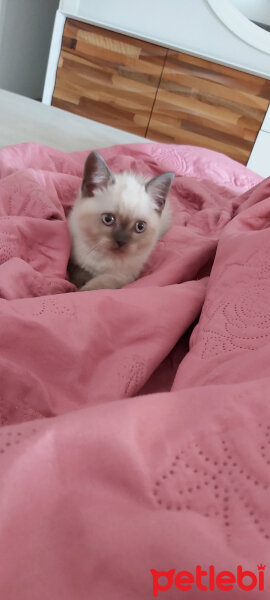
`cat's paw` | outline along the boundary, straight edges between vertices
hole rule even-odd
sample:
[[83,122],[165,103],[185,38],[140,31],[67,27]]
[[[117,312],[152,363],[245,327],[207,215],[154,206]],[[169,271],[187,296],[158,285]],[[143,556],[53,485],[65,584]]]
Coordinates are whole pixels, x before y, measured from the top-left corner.
[[101,290],[102,289],[117,289],[121,288],[132,281],[131,279],[123,278],[122,276],[116,275],[107,274],[103,274],[95,277],[91,279],[82,286],[79,291]]
[[94,280],[93,280],[88,281],[88,282],[78,289],[78,291],[88,291],[100,289],[100,286],[96,283],[98,282],[94,282]]

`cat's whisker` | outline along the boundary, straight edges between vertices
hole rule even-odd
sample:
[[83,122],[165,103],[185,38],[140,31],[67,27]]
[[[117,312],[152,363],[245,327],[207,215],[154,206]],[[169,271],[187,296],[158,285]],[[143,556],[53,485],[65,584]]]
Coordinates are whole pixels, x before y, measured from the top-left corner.
[[87,253],[87,256],[89,256],[100,244],[102,240],[99,240],[95,245],[91,247]]

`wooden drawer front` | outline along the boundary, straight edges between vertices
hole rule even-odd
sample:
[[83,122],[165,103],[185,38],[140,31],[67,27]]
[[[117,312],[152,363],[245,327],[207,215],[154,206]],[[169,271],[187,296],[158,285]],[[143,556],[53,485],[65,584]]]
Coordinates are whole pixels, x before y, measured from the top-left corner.
[[73,20],[67,19],[65,26],[52,104],[58,107],[121,129],[144,136],[146,131],[165,60],[167,50],[158,46],[137,40],[129,37]]
[[168,51],[164,69],[148,130],[147,137],[159,141],[197,145],[220,151],[245,164],[248,159],[268,106],[270,95],[270,81],[178,52]]

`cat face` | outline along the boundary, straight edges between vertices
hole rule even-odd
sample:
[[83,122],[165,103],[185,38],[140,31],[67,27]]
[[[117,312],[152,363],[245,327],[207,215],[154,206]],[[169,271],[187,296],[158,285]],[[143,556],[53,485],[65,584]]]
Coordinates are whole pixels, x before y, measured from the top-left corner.
[[77,213],[77,222],[84,241],[90,251],[95,248],[100,253],[118,257],[145,253],[154,246],[159,237],[160,223],[167,195],[173,179],[173,173],[166,173],[159,176],[146,183],[142,177],[127,172],[116,175],[112,174],[102,157],[96,153],[91,153],[88,157],[85,165],[81,191],[76,207]]

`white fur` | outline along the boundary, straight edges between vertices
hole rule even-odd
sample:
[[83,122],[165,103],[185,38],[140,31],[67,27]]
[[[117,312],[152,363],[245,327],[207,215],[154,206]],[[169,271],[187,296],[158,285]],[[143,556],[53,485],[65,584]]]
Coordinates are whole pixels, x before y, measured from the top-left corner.
[[[89,280],[81,289],[83,290],[96,289],[107,287],[121,287],[135,280],[139,275],[159,239],[168,231],[171,221],[171,214],[169,205],[167,200],[162,212],[158,212],[156,203],[152,196],[146,191],[145,180],[141,177],[128,172],[114,175],[114,182],[104,188],[96,189],[92,197],[84,197],[80,193],[70,213],[68,221],[72,242],[71,257],[72,261],[90,273]],[[106,227],[100,223],[102,213],[111,213],[134,222],[141,220],[147,222],[147,232],[133,235],[134,240],[126,250],[118,253],[110,250],[106,234],[110,234]],[[87,222],[92,233],[87,235]],[[104,232],[105,239],[101,238]],[[98,234],[101,230],[100,239]]]

